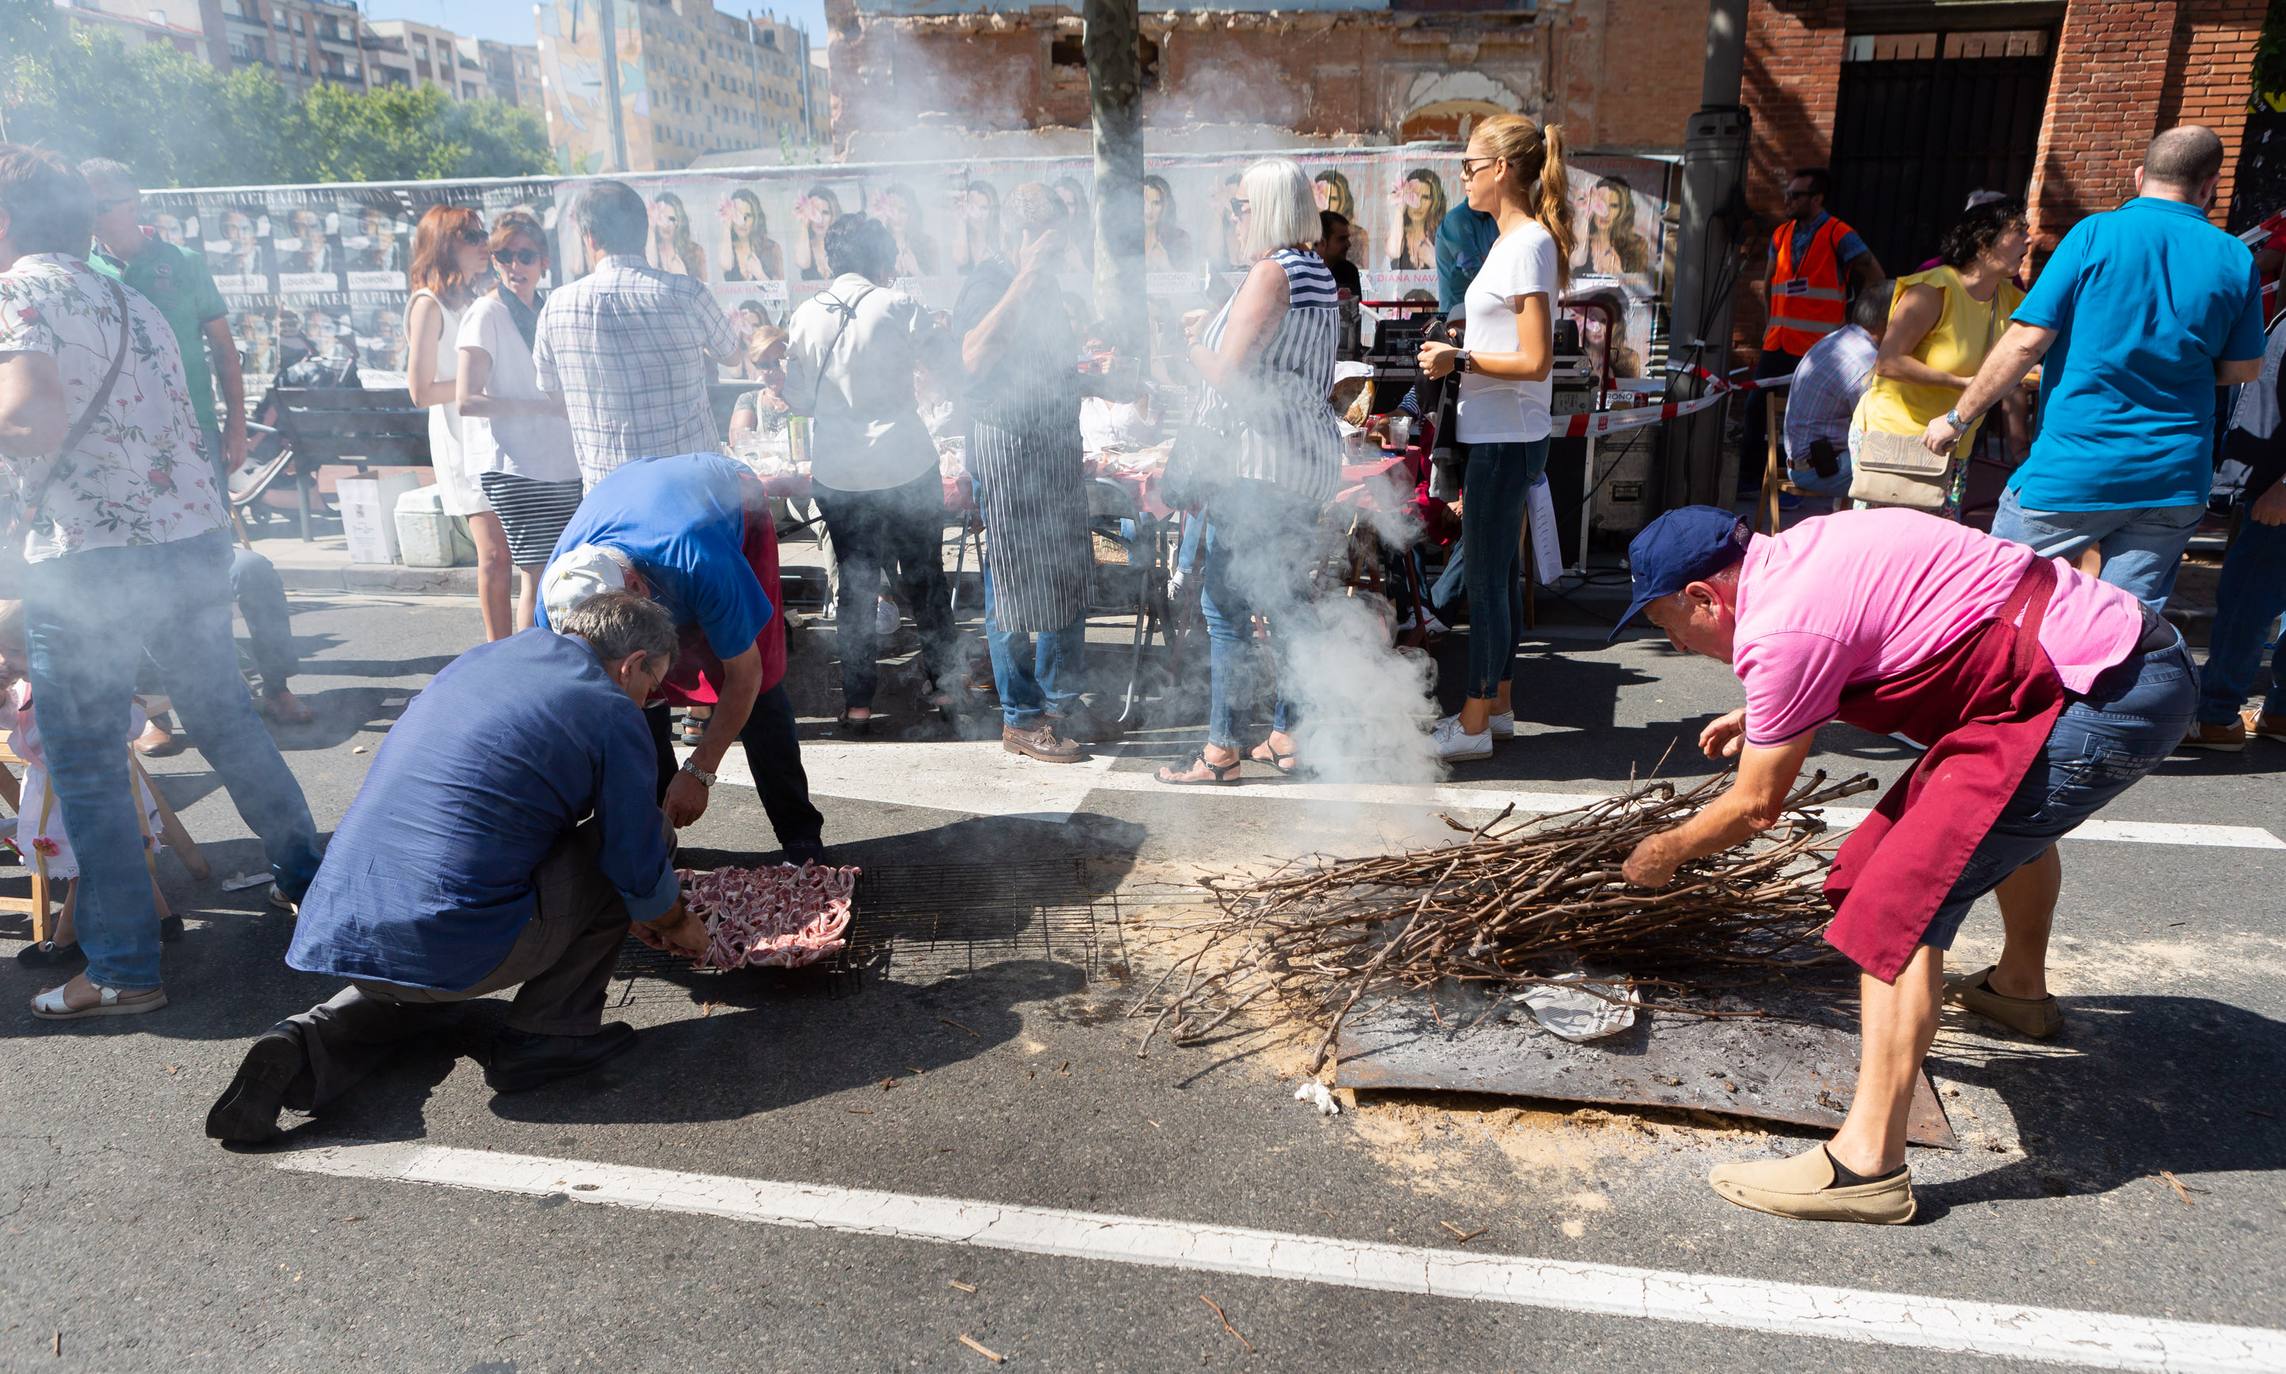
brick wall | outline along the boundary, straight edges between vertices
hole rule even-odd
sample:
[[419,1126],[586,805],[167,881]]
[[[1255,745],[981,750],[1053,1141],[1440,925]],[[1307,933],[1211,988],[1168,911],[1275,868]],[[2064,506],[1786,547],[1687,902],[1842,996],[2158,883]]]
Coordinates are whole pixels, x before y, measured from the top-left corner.
[[[1750,208],[1764,221],[1773,221],[1783,213],[1782,189],[1796,167],[1825,164],[1829,159],[1846,33],[1845,0],[1750,0],[1741,97],[1753,117],[1746,191]],[[1763,284],[1767,255],[1767,230],[1756,235],[1740,285],[1734,315],[1734,338],[1758,344],[1765,311]]]
[[[2227,213],[2250,89],[2252,58],[2267,9],[2266,0],[2070,0],[2055,44],[2053,68],[2030,188],[2034,235],[2040,249],[2050,248],[2071,225],[2128,197],[2144,146],[2157,131],[2184,121],[2214,127],[2226,143],[2225,176],[2213,215],[2219,224]],[[1844,0],[1751,0],[1743,95],[1755,121],[1747,189],[1751,208],[1766,216],[1778,212],[1778,190],[1792,167],[1828,161],[1846,29]],[[1759,328],[1762,248],[1757,244],[1737,312],[1738,337],[1751,338]],[[1941,28],[1943,15],[1932,5],[1928,24]]]
[[2178,0],[2082,0],[2069,6],[2058,39],[2030,192],[2034,237],[2040,249],[2049,247],[2081,217],[2111,207],[2132,193],[2132,174],[2144,146],[2159,127],[2181,6]]

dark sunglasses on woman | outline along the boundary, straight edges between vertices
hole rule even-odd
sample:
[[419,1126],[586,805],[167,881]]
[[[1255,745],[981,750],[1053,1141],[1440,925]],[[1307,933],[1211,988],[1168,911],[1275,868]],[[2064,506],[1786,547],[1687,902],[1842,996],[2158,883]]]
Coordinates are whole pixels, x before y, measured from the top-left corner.
[[526,266],[538,265],[543,259],[543,254],[537,250],[528,249],[500,250],[492,255],[495,260],[504,265],[512,264]]

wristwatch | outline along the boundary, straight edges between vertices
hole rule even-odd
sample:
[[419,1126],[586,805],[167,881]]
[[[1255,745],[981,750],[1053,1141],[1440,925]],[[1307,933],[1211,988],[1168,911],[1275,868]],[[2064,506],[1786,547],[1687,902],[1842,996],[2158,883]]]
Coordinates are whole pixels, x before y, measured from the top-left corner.
[[710,789],[715,785],[718,775],[699,768],[692,762],[686,761],[681,766],[679,771],[691,776],[704,786]]
[[1956,408],[1951,408],[1945,413],[1944,420],[1958,431],[1965,432],[1971,422],[1961,416]]
[[1472,354],[1467,350],[1456,350],[1455,369],[1457,373],[1465,374],[1473,372],[1475,366]]

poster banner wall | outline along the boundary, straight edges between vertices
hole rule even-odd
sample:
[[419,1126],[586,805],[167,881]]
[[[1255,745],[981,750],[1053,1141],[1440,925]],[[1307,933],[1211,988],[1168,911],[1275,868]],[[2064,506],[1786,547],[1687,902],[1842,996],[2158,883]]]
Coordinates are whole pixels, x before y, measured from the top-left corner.
[[[899,285],[935,308],[950,309],[969,270],[1019,248],[1003,202],[1018,184],[1045,183],[1081,222],[1093,216],[1092,166],[1081,157],[922,164],[819,165],[625,175],[650,208],[646,258],[657,267],[699,279],[744,333],[776,325],[827,281],[824,232],[837,216],[862,210],[884,221],[897,241]],[[531,213],[551,240],[550,283],[574,280],[590,267],[570,213],[585,178],[534,179],[155,192],[144,198],[147,219],[161,235],[204,250],[248,358],[249,389],[268,381],[277,339],[318,322],[354,344],[365,371],[391,373],[403,368],[403,310],[419,218],[437,205],[469,206],[491,222],[508,209]],[[1583,154],[1568,165],[1575,246],[1566,298],[1597,303],[1575,313],[1592,350],[1620,376],[1639,375],[1669,276],[1677,165],[1660,159]],[[1368,301],[1435,301],[1435,228],[1461,196],[1457,149],[1323,149],[1288,153],[1310,174],[1319,206],[1353,220],[1353,250]],[[1181,315],[1226,300],[1245,273],[1232,204],[1251,153],[1151,159],[1144,194],[1145,274],[1138,284],[1164,343],[1178,340]],[[1063,275],[1065,289],[1086,296],[1092,229],[1074,234],[1075,252]]]

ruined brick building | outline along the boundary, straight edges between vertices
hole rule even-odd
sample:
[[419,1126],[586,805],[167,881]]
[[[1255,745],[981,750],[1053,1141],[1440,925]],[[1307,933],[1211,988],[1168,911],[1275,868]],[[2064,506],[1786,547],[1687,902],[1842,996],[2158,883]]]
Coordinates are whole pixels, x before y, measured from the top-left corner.
[[[1832,202],[1890,264],[1917,264],[1972,189],[1992,187],[2028,196],[2043,252],[2077,219],[2124,199],[2143,144],[2156,130],[2187,119],[2209,123],[2224,136],[2236,166],[2266,11],[2264,0],[1751,0],[1742,96],[1755,121],[1747,198],[1757,213],[1774,216],[1789,168],[1830,164],[1837,180]],[[1143,0],[1146,117],[1158,146],[1266,147],[1284,143],[1387,143],[1452,137],[1465,120],[1508,109],[1564,123],[1578,148],[1679,154],[1686,116],[1699,104],[1705,0],[1304,0],[1216,5],[1194,0]],[[849,159],[932,156],[931,133],[1007,153],[1084,151],[1088,90],[1076,6],[988,0],[829,0],[833,144]],[[2229,215],[2236,182],[2226,175],[2216,219]],[[1741,325],[1751,329],[1760,305],[1743,301]]]

